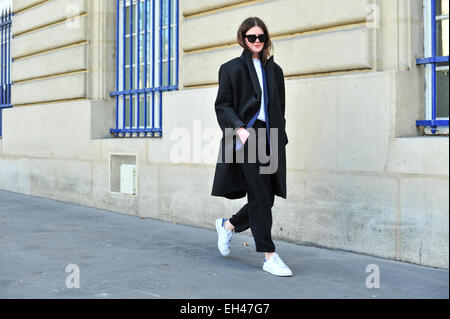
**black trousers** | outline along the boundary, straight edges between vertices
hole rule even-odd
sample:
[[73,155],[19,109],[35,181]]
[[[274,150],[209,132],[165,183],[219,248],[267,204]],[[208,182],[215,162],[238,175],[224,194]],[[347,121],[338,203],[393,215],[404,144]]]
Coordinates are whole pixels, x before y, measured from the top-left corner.
[[[241,232],[250,228],[254,239],[257,252],[275,252],[275,247],[271,236],[272,220],[272,213],[271,209],[274,203],[274,196],[272,184],[272,174],[260,174],[259,167],[267,165],[270,163],[261,163],[260,159],[256,155],[256,163],[250,163],[248,160],[248,139],[242,149],[245,155],[244,163],[239,163],[245,181],[247,192],[247,203],[235,214],[229,219],[230,223],[235,227],[235,232]],[[253,126],[256,134],[256,141],[258,141],[260,134],[266,134],[266,155],[269,154],[269,150],[267,140],[266,125],[264,121],[256,120]],[[258,128],[265,128],[258,134]],[[258,154],[258,146],[256,146],[256,154]]]

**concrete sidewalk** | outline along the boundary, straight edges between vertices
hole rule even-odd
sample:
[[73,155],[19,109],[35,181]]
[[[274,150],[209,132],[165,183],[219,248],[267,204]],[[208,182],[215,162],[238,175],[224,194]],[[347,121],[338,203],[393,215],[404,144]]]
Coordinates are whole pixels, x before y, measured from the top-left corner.
[[[448,271],[351,253],[297,245],[276,241],[277,251],[294,273],[294,277],[282,278],[273,276],[261,270],[263,255],[255,252],[253,238],[238,234],[233,238],[231,256],[221,257],[216,246],[216,231],[140,218],[53,200],[0,191],[0,298],[296,298],[449,298],[449,275]],[[366,265],[375,264],[379,269],[380,288],[366,288]],[[79,288],[66,288],[66,278],[70,286],[76,273],[73,269],[66,272],[68,264],[76,264],[79,270]],[[242,246],[247,241],[251,246]]]

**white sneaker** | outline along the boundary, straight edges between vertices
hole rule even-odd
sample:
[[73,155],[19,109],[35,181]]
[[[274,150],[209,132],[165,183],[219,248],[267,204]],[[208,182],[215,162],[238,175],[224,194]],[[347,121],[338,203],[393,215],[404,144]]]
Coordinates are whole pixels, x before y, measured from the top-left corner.
[[263,265],[263,270],[264,270],[274,275],[279,276],[292,276],[292,271],[286,266],[277,253],[275,253],[269,260],[265,260],[264,264]]
[[218,248],[220,252],[223,256],[226,256],[230,254],[230,243],[233,236],[233,231],[227,231],[224,227],[223,225],[226,219],[218,218],[215,223],[218,236]]

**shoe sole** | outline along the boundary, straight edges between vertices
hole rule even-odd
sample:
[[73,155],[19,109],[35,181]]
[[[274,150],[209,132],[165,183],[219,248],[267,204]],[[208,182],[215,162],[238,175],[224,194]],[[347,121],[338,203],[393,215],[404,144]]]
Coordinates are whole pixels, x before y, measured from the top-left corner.
[[275,273],[267,269],[266,269],[263,267],[262,269],[267,272],[273,275],[281,277],[291,277],[292,275],[292,273],[288,274],[281,274]]

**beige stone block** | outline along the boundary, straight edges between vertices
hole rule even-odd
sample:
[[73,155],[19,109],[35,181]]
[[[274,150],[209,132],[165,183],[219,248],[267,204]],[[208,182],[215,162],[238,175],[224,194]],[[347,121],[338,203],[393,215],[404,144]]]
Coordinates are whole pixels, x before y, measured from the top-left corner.
[[20,107],[11,108],[6,117],[4,122],[5,136],[3,137],[4,149],[4,153],[7,154],[31,157],[51,157],[71,159],[94,159],[100,157],[100,144],[91,144],[90,133],[90,101],[77,101],[57,104],[44,104],[36,106]]
[[[285,76],[338,71],[345,71],[357,69],[371,68],[372,63],[371,48],[371,31],[363,26],[351,29],[307,35],[302,35],[273,41],[275,49],[274,61],[282,67]],[[218,83],[218,72],[220,65],[235,57],[240,56],[243,48],[237,46],[216,50],[205,51],[184,55],[182,61],[183,72],[182,79],[184,86]],[[327,50],[324,50],[324,43],[327,43]]]
[[402,178],[401,183],[401,216],[400,231],[401,259],[424,265],[444,268],[448,269],[449,265],[449,184],[448,178],[437,178],[419,177],[417,178]]
[[27,158],[0,158],[0,189],[25,194],[30,194],[30,160]]
[[288,168],[295,169],[336,169],[350,171],[374,171],[383,172],[386,162],[389,145],[390,119],[391,73],[367,73],[356,75],[331,76],[318,78],[286,80],[286,129],[289,140],[287,147],[287,162]]
[[92,161],[93,171],[93,196],[96,202],[107,195],[109,191],[109,170],[108,161],[102,160],[97,161]]
[[[212,226],[215,219],[224,216],[230,216],[235,213],[239,207],[239,202],[244,205],[243,200],[222,202],[219,206],[218,203],[222,200],[210,195],[211,194],[214,172],[213,168],[209,166],[195,165],[165,165],[159,167],[159,210],[157,218],[164,220],[203,227],[208,225]],[[222,205],[224,205],[222,210],[214,210]],[[233,206],[236,211],[232,210]]]
[[48,142],[48,138],[52,137],[54,133],[50,128],[46,119],[45,116],[40,116],[42,113],[29,109],[19,107],[15,107],[8,110],[8,113],[5,112],[3,120],[3,150],[4,154],[21,156],[40,157],[53,157],[53,146]]
[[110,130],[111,128],[115,128],[115,123],[116,105],[113,99],[104,100],[98,99],[92,99],[90,105],[90,133],[91,141],[95,143],[95,139],[109,138],[111,137]]
[[335,105],[337,109],[339,157],[339,169],[350,171],[371,171],[384,172],[386,164],[392,126],[392,106],[391,101],[393,93],[393,74],[389,72],[371,73],[354,76],[347,76],[340,78],[339,83],[336,87],[337,91]]
[[[288,0],[255,2],[240,6],[228,8],[217,12],[187,19],[181,24],[181,32],[184,36],[180,38],[183,50],[186,51],[232,43],[236,43],[236,33],[242,21],[248,17],[257,16],[263,20],[272,36],[281,35],[329,27],[338,25],[342,25],[365,21],[368,10],[369,0],[342,0],[338,1],[330,0],[306,1]],[[207,5],[205,1],[202,7],[197,5],[198,1],[189,4],[188,9],[192,12],[195,5],[200,8]],[[213,2],[207,1],[212,6],[217,5]]]
[[294,171],[287,171],[287,201],[276,196],[273,212],[273,225],[272,232],[278,238],[303,243],[309,243],[326,247],[360,252],[394,259],[396,253],[397,215],[396,211],[397,197],[397,183],[395,179],[379,176],[364,176],[314,172]]
[[81,98],[85,98],[87,93],[86,88],[87,82],[87,75],[85,71],[77,73],[61,76],[40,79],[14,84],[14,88],[11,92],[11,100],[13,105],[17,105],[24,104],[44,102],[59,100]]
[[90,202],[92,193],[92,166],[90,161],[85,161],[66,159],[30,159],[30,177],[31,195],[46,197],[64,201],[68,201],[82,204],[86,204]]
[[[14,22],[12,25],[12,33],[15,35],[47,25],[87,12],[87,0],[57,0],[55,1],[49,1],[18,14],[14,15]],[[13,10],[17,10],[15,0],[14,2]],[[75,24],[74,19],[67,23]]]
[[158,218],[161,212],[160,201],[161,191],[160,184],[162,178],[170,178],[167,176],[161,176],[161,171],[160,164],[153,165],[140,161],[137,166],[137,181],[138,185],[137,190],[137,195],[139,199],[137,205],[138,215],[145,218]]
[[[287,38],[274,41],[277,62],[283,68],[285,76],[317,73],[326,72],[345,71],[372,68],[372,64],[373,48],[371,43],[372,35],[372,30],[362,26],[358,26],[353,28],[300,36],[291,38]],[[324,45],[326,42],[326,50]]]
[[336,98],[338,91],[337,84],[340,80],[336,77],[321,79],[312,79],[290,80],[285,80],[286,90],[286,130],[289,142],[286,146],[287,166],[290,169],[318,169],[322,168],[331,169],[337,169],[339,166],[339,137],[338,132],[339,124],[337,119],[339,110],[338,107],[339,98]]
[[192,0],[188,1],[180,1],[181,11],[185,16],[194,14],[199,13],[204,11],[216,9],[240,3],[244,3],[248,0],[211,0],[207,1],[201,0]]
[[13,8],[14,12],[27,8],[40,3],[45,2],[44,0],[13,0]]
[[74,24],[63,22],[56,24],[37,30],[34,32],[27,33],[12,39],[11,54],[14,59],[20,57],[35,53],[57,48],[87,40],[87,16],[81,16],[77,24]]
[[13,82],[56,74],[61,74],[63,73],[87,69],[87,46],[85,44],[72,47],[70,47],[55,51],[51,51],[47,53],[33,56],[24,59],[20,59],[11,64],[11,74]]
[[396,98],[394,102],[395,106],[395,133],[394,137],[414,137],[420,134],[415,122],[419,119],[425,119],[425,90],[423,89],[425,86],[425,78],[420,68],[415,68],[411,71],[400,71],[395,73],[396,80],[395,95]]
[[449,175],[449,137],[421,137],[397,138],[392,140],[389,153],[387,169],[389,172],[411,174]]
[[[218,73],[220,65],[236,57],[240,56],[242,49],[240,46],[230,46],[232,47],[223,48],[216,50],[199,52],[188,54],[184,54],[180,62],[180,66],[183,70],[180,75],[180,80],[183,86],[188,86],[218,83]],[[198,70],[202,70],[202,72],[198,72]]]

